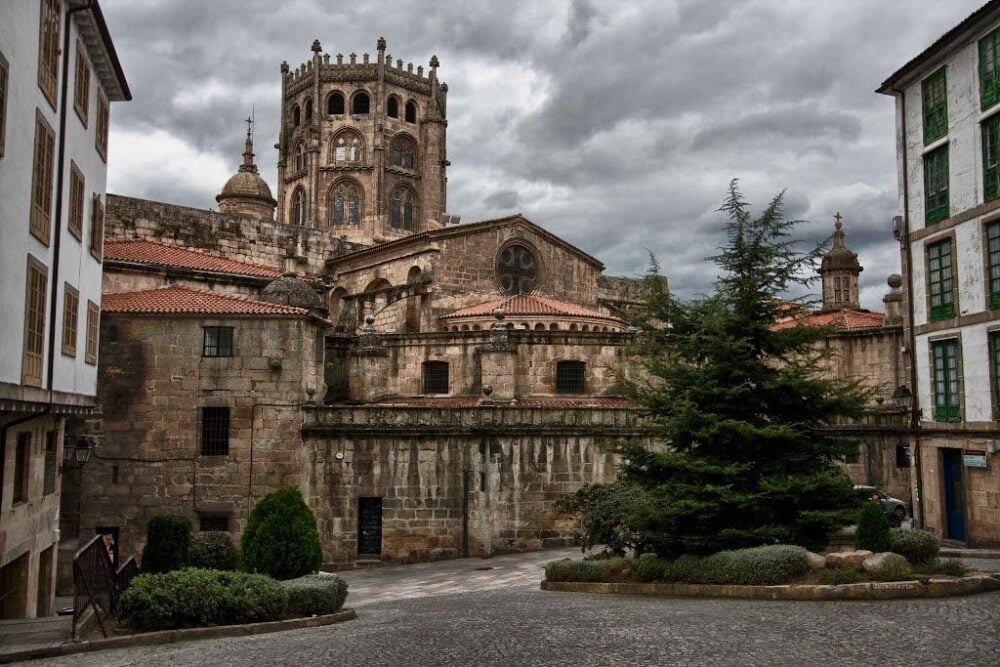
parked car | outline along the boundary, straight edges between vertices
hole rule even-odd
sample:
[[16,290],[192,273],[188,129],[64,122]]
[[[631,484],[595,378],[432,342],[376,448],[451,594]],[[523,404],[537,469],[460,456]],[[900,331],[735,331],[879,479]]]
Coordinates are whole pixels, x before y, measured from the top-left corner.
[[886,493],[877,489],[876,487],[865,485],[854,485],[854,490],[866,492],[868,496],[873,498],[877,496],[882,506],[891,525],[897,526],[908,517],[907,506],[905,502]]

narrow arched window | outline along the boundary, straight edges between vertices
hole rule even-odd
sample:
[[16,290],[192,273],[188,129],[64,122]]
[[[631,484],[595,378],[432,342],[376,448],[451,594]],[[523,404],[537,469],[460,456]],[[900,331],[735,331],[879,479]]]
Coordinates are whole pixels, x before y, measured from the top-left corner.
[[292,125],[297,126],[301,124],[301,113],[299,105],[294,105],[292,109]]
[[304,143],[300,142],[296,147],[294,161],[295,159],[295,171],[302,171],[306,169],[306,153]]
[[334,139],[333,155],[334,163],[361,162],[364,158],[364,153],[361,140],[359,136],[352,132],[348,132],[339,135]]
[[311,121],[312,117],[313,110],[312,99],[308,97],[305,102],[305,120],[307,123]]
[[556,393],[565,394],[581,394],[585,392],[585,374],[586,366],[585,362],[579,361],[558,361],[556,367]]
[[405,111],[405,121],[409,123],[416,123],[417,119],[417,108],[416,104],[412,100],[406,104]]
[[414,142],[405,136],[398,136],[393,139],[391,146],[390,157],[391,164],[397,166],[407,169],[414,169],[416,161],[416,151]]
[[394,191],[391,199],[390,214],[390,226],[397,229],[413,230],[414,206],[414,199],[410,190],[402,187]]
[[360,189],[355,183],[347,182],[342,182],[335,187],[331,193],[331,200],[330,205],[332,225],[356,225],[360,224],[362,206]]
[[327,115],[345,115],[345,100],[343,94],[339,92],[332,92],[327,99]]
[[364,92],[359,92],[354,97],[352,101],[352,115],[365,115],[370,113],[370,99],[368,94]]
[[386,112],[389,117],[395,118],[399,118],[399,103],[398,99],[394,96],[389,96],[387,103],[387,108]]
[[291,207],[291,223],[296,225],[303,226],[307,225],[308,211],[308,205],[304,190],[300,188],[293,193]]
[[423,363],[423,394],[447,394],[449,390],[449,363],[441,361],[428,361]]

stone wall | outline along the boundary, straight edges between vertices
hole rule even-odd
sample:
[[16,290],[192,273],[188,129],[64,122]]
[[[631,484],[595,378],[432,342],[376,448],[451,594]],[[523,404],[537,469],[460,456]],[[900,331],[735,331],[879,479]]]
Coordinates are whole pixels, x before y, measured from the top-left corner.
[[901,351],[903,344],[903,331],[901,326],[896,326],[856,332],[847,331],[834,333],[824,338],[820,345],[832,354],[826,362],[830,375],[846,379],[859,380],[864,387],[875,390],[875,397],[888,401],[896,387],[909,384]]

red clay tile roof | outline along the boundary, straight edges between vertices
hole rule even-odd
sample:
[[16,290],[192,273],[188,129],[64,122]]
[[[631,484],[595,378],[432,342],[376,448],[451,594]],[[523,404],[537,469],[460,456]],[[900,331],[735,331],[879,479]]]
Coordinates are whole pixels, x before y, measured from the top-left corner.
[[558,301],[534,295],[516,295],[495,300],[464,308],[443,316],[439,319],[452,319],[470,317],[480,317],[491,316],[496,309],[502,307],[508,317],[531,316],[578,317],[595,318],[613,322],[619,324],[623,324],[621,319],[579,306]]
[[178,286],[169,286],[155,289],[120,293],[105,293],[102,297],[102,312],[109,313],[157,314],[253,315],[288,316],[305,316],[310,312],[302,308],[259,301],[244,297]]
[[[635,409],[639,407],[626,399],[611,397],[560,396],[562,397],[531,397],[520,399],[510,405],[514,407],[539,408],[592,408],[615,409]],[[382,399],[366,405],[382,407],[449,408],[466,408],[479,406],[479,399],[474,397],[456,396],[416,396],[414,397],[398,397]]]
[[864,310],[846,309],[815,313],[798,318],[792,318],[778,322],[773,327],[776,331],[799,325],[821,327],[831,326],[839,330],[856,330],[882,327],[885,323],[885,314]]
[[104,246],[104,259],[176,268],[270,278],[279,277],[283,272],[271,268],[213,256],[203,252],[145,240],[119,240],[106,242]]

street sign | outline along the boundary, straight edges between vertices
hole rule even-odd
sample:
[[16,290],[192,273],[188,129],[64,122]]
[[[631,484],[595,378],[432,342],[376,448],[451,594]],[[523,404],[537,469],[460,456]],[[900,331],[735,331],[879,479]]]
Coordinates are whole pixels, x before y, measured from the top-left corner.
[[985,450],[971,450],[967,449],[963,451],[963,465],[966,467],[987,468],[987,454]]

